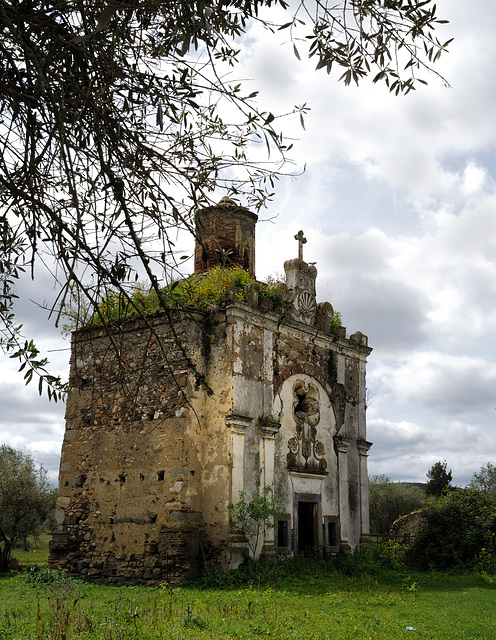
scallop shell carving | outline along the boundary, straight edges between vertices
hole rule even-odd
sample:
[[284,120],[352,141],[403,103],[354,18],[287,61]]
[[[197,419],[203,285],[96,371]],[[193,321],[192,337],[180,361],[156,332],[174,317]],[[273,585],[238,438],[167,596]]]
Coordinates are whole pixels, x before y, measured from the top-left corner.
[[315,315],[316,309],[316,304],[315,297],[310,293],[305,291],[298,295],[297,302],[297,308],[300,315],[303,320],[310,323],[313,319]]

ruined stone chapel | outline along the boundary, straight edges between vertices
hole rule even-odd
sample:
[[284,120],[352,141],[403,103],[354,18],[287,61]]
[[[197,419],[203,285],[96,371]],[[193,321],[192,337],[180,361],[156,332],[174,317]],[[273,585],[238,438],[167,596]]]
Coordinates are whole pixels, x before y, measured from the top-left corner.
[[[263,298],[256,280],[242,293],[228,290],[219,304],[207,312],[164,314],[121,322],[110,331],[95,326],[77,331],[72,336],[70,387],[60,469],[55,529],[50,549],[50,566],[92,579],[114,582],[173,583],[184,577],[195,575],[207,561],[227,569],[237,567],[248,552],[247,541],[229,526],[228,504],[237,502],[242,490],[248,499],[269,487],[284,506],[273,529],[268,527],[256,553],[268,555],[293,554],[313,548],[335,553],[353,551],[369,531],[367,457],[365,380],[366,358],[371,353],[366,336],[358,331],[348,337],[345,328],[334,323],[331,303],[316,301],[317,268],[303,259],[303,233],[296,234],[298,256],[284,263],[286,282],[275,285],[287,304],[277,310],[269,298]],[[226,256],[255,276],[255,214],[224,197],[218,205],[201,211],[197,217],[195,272],[199,278]]]

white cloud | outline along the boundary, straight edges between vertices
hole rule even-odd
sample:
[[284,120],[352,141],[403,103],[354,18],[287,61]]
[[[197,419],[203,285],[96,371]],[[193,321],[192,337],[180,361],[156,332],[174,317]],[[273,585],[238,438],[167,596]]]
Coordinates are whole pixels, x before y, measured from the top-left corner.
[[453,484],[460,486],[468,484],[474,472],[487,462],[488,453],[484,453],[484,447],[488,445],[487,434],[479,427],[457,420],[435,420],[431,422],[426,421],[422,424],[403,421],[396,422],[379,418],[369,418],[368,424],[369,436],[375,443],[369,453],[369,471],[371,475],[384,474],[395,480],[425,482],[427,472],[435,462],[447,460],[448,468],[453,471]]
[[478,166],[472,161],[470,161],[465,168],[463,176],[462,191],[467,195],[472,196],[480,193],[483,189],[488,179],[487,172],[483,167]]
[[412,403],[432,411],[437,410],[443,414],[462,416],[487,420],[491,418],[494,411],[496,382],[496,363],[468,356],[457,356],[434,352],[416,352],[401,363],[397,361],[392,366],[384,365],[375,372],[376,377],[379,377],[387,392],[393,394],[399,402]]

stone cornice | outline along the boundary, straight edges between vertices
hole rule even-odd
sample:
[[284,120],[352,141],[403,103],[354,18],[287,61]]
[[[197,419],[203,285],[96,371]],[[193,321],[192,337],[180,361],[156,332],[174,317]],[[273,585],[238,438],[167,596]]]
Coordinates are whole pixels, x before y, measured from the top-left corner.
[[239,414],[230,414],[225,417],[226,426],[233,431],[239,433],[243,433],[253,422],[253,418]]
[[349,447],[352,441],[350,438],[342,437],[344,436],[334,436],[334,447],[336,452],[344,453],[348,453]]
[[357,442],[357,446],[359,454],[363,456],[367,456],[369,451],[372,446],[373,443],[363,440],[358,440]]

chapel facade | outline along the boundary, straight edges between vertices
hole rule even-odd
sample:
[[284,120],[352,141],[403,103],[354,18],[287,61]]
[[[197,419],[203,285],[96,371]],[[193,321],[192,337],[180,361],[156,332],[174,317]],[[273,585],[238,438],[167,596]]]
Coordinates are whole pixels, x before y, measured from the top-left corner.
[[[366,439],[366,360],[371,351],[366,336],[359,331],[348,337],[344,326],[334,327],[331,303],[316,301],[316,267],[303,260],[304,234],[298,232],[298,257],[284,262],[286,282],[276,285],[286,302],[284,310],[274,309],[269,299],[261,296],[258,282],[253,282],[242,296],[229,290],[220,305],[206,313],[180,312],[170,321],[161,315],[145,320],[129,320],[109,332],[92,328],[73,333],[70,384],[60,470],[55,529],[50,548],[50,567],[67,569],[70,574],[112,582],[173,583],[196,574],[207,561],[227,569],[238,567],[248,552],[248,542],[229,526],[228,504],[237,502],[242,490],[249,499],[269,487],[284,506],[273,529],[268,527],[256,553],[265,555],[294,554],[316,548],[336,554],[355,550],[369,530],[367,456],[371,444]],[[240,265],[254,276],[256,215],[225,198],[218,205],[198,213],[194,272],[199,275],[221,261]]]

